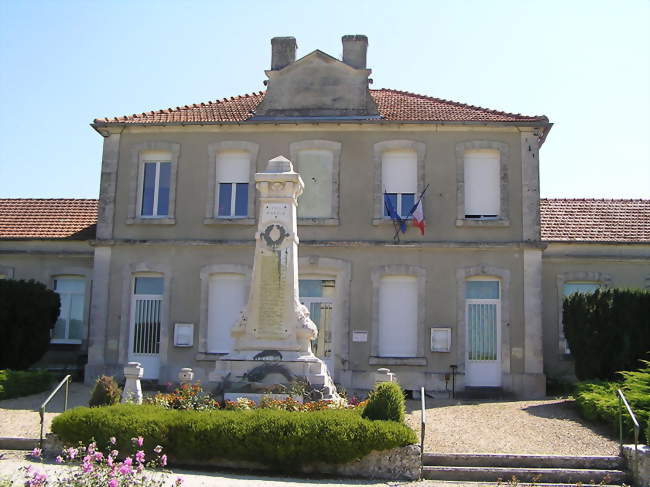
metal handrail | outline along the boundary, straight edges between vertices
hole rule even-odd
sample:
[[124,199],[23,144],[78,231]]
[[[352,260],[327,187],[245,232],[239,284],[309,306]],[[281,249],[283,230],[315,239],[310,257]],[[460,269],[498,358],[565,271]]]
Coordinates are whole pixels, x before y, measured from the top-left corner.
[[424,387],[421,387],[421,432],[421,454],[422,456],[424,453],[425,429],[426,427],[426,412],[425,395],[425,391]]
[[617,389],[619,408],[619,444],[622,451],[623,445],[623,414],[622,406],[624,405],[633,422],[634,434],[634,439],[635,453],[637,449],[640,426],[624,394],[621,389]]
[[45,408],[55,395],[61,388],[65,383],[64,411],[66,411],[68,402],[69,385],[71,381],[71,375],[66,375],[60,382],[47,398],[41,405],[39,409],[40,421],[40,435],[39,446],[42,450],[43,446],[43,438],[44,420]]

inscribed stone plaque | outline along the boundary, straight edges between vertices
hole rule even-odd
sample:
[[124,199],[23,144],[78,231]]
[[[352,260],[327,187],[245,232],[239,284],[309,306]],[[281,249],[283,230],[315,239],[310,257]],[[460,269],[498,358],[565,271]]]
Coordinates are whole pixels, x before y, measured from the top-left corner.
[[290,215],[289,209],[289,205],[285,203],[268,203],[264,205],[262,210],[261,221],[270,220],[285,220],[289,219]]
[[259,256],[261,264],[261,281],[260,304],[258,312],[258,326],[256,332],[256,337],[262,339],[275,340],[284,338],[283,310],[287,303],[285,298],[287,285],[286,280],[286,262],[283,266],[282,252],[274,252]]

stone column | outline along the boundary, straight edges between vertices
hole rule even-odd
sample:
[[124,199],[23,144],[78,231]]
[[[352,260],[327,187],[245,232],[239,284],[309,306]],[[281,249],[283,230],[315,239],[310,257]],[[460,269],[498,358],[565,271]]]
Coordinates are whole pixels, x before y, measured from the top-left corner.
[[129,362],[124,368],[124,374],[126,381],[123,392],[121,403],[131,402],[130,403],[142,404],[143,398],[140,379],[143,375],[144,370],[138,362]]
[[284,352],[294,352],[292,358],[312,358],[311,341],[317,334],[317,328],[311,320],[307,309],[299,303],[298,288],[297,198],[303,192],[304,184],[299,174],[293,171],[293,166],[289,160],[281,156],[269,161],[266,171],[255,175],[260,211],[250,292],[247,306],[240,320],[232,330],[232,334],[236,341],[234,348],[236,352],[242,352],[274,350]]

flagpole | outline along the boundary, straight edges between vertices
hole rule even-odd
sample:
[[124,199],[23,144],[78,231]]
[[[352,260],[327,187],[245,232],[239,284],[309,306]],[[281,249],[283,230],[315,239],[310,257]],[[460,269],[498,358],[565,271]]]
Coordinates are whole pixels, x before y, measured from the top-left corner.
[[409,213],[409,216],[411,216],[417,207],[421,200],[424,194],[427,190],[429,188],[430,184],[427,184],[426,186],[419,196],[418,200],[415,203],[411,209]]

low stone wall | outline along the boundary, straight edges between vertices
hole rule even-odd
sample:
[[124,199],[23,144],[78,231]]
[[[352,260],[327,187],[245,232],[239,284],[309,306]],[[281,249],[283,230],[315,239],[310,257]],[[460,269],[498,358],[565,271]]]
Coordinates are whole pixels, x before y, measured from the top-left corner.
[[[302,466],[298,471],[307,474],[326,474],[347,477],[394,480],[419,480],[421,472],[421,453],[419,445],[409,445],[409,446],[382,451],[374,451],[361,459],[344,464],[316,463]],[[225,459],[214,459],[207,461],[185,461],[175,462],[172,457],[169,462],[184,467],[214,467],[238,469],[263,470],[272,470],[272,468],[260,463],[245,461],[236,461]]]
[[623,454],[625,458],[628,469],[632,476],[635,486],[642,487],[650,487],[650,446],[638,445],[636,452],[634,445],[623,445]]

